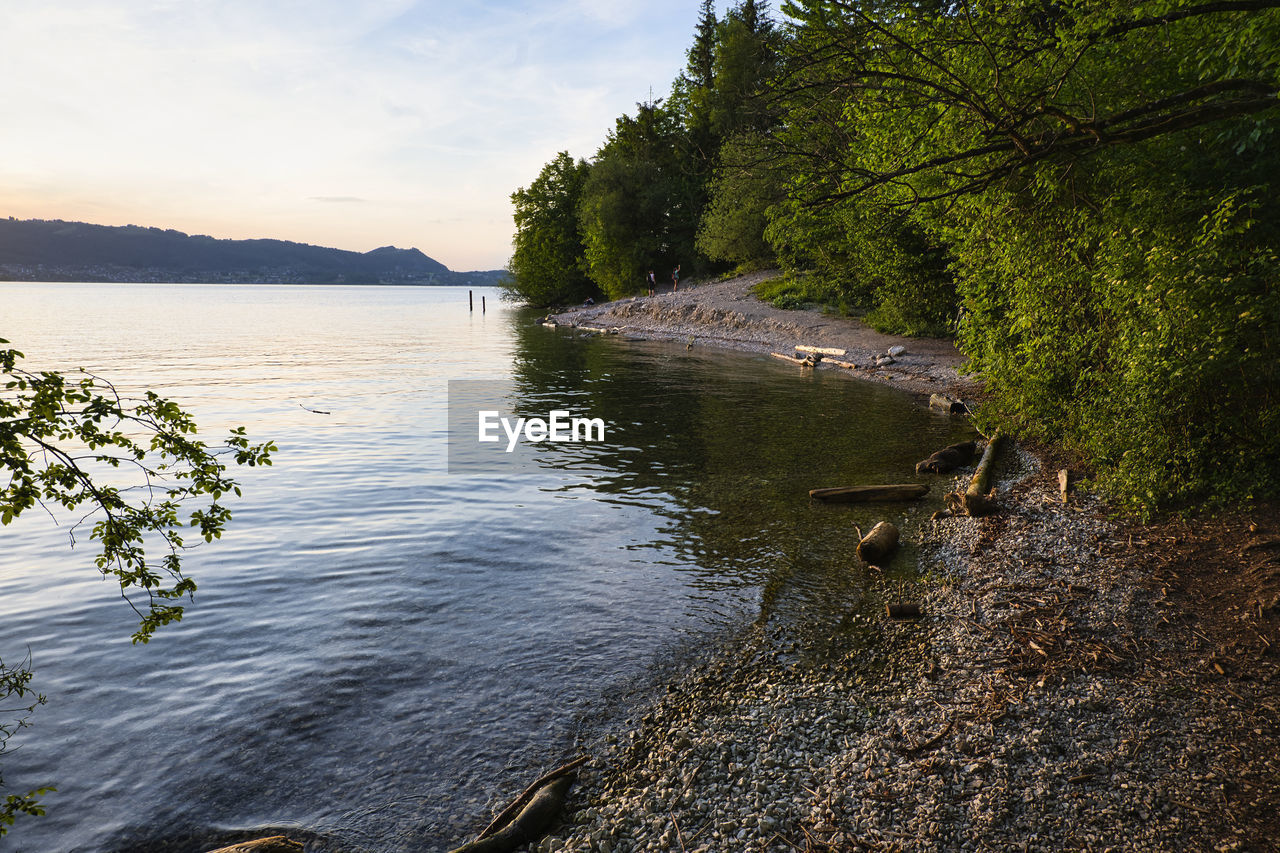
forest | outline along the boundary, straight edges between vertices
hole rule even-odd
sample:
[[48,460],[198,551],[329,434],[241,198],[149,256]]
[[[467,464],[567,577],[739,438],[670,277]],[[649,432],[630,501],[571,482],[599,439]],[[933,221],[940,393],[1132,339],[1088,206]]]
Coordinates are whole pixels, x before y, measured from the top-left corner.
[[1226,506],[1276,497],[1280,482],[1280,269],[1277,250],[1280,162],[1275,145],[1280,86],[1280,0],[1010,0],[1002,3],[787,0],[775,17],[763,3],[745,0],[720,15],[704,0],[685,66],[665,98],[637,104],[636,114],[619,116],[603,145],[589,159],[562,151],[513,196],[516,226],[508,285],[520,300],[540,306],[642,293],[648,269],[663,281],[677,262],[685,279],[772,267],[781,273],[761,295],[783,305],[823,304],[896,334],[953,336],[985,392],[978,425],[1053,444],[1087,462],[1097,486],[1122,510],[1144,519],[1173,508]]

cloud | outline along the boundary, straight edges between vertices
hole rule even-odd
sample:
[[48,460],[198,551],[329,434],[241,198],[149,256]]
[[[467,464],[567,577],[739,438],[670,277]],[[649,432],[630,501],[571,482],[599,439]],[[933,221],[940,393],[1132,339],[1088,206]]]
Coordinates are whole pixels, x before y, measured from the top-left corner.
[[[0,182],[7,205],[25,187],[24,215],[68,219],[67,209],[116,211],[119,219],[236,236],[276,237],[359,249],[382,245],[416,245],[454,268],[500,267],[511,250],[510,192],[530,181],[559,150],[590,158],[620,115],[653,92],[661,98],[682,66],[698,10],[692,0],[655,0],[650,5],[613,0],[481,0],[475,3],[377,0],[353,4],[340,0],[182,0],[118,0],[110,5],[85,0],[13,5],[0,32],[0,94],[13,121],[0,136]],[[451,220],[443,230],[422,213]]]

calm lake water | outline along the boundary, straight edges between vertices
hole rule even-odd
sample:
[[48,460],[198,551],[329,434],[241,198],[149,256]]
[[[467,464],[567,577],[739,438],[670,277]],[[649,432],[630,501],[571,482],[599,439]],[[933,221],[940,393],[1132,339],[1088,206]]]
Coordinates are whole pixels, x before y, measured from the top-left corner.
[[[236,424],[279,445],[274,467],[240,471],[244,492],[224,539],[189,553],[185,566],[200,588],[182,623],[164,628],[148,646],[130,645],[134,614],[95,569],[86,530],[70,548],[66,529],[36,510],[0,531],[0,656],[11,665],[30,655],[38,689],[49,697],[1,761],[7,794],[55,784],[43,818],[22,818],[0,847],[17,851],[202,850],[247,828],[299,828],[322,850],[417,851],[449,848],[485,825],[490,804],[504,802],[564,756],[620,697],[642,694],[655,663],[754,621],[820,636],[844,636],[875,619],[855,557],[855,529],[885,517],[908,526],[927,518],[935,504],[853,508],[812,505],[805,492],[817,486],[910,481],[913,462],[963,435],[963,425],[930,412],[912,397],[829,372],[807,373],[765,357],[607,338],[585,338],[542,327],[487,289],[470,313],[465,288],[0,284],[0,334],[25,353],[27,368],[88,368],[128,391],[151,387],[193,411],[210,445]],[[609,424],[604,444],[541,446],[532,464],[470,474],[446,467],[448,380],[504,380],[521,410],[544,411],[559,400]],[[894,570],[911,572],[909,550]]]

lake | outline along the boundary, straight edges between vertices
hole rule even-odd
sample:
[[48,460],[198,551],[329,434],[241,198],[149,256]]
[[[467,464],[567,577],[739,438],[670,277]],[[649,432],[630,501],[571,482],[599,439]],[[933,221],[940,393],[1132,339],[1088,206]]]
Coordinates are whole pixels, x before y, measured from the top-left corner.
[[[299,828],[322,850],[410,851],[450,848],[487,824],[489,806],[505,801],[608,724],[611,711],[646,693],[658,667],[754,623],[819,637],[849,634],[872,619],[853,532],[886,517],[907,528],[924,521],[937,504],[850,508],[810,503],[810,487],[912,480],[913,462],[966,434],[964,424],[931,412],[914,397],[832,372],[802,372],[767,357],[548,330],[528,311],[500,302],[497,292],[451,288],[2,283],[0,334],[25,354],[28,369],[88,368],[128,392],[150,387],[192,411],[211,445],[236,424],[280,446],[273,467],[238,472],[244,491],[224,538],[190,552],[184,565],[200,587],[184,618],[144,646],[130,645],[134,614],[96,569],[86,530],[71,548],[66,527],[37,509],[0,531],[0,657],[11,666],[30,654],[37,689],[49,697],[1,760],[7,794],[52,784],[45,818],[21,818],[2,846],[15,851],[201,850],[244,829]],[[519,463],[449,468],[449,383],[494,382],[514,411],[540,412],[565,404],[608,425],[605,441],[538,446]],[[892,570],[911,572],[910,548]]]

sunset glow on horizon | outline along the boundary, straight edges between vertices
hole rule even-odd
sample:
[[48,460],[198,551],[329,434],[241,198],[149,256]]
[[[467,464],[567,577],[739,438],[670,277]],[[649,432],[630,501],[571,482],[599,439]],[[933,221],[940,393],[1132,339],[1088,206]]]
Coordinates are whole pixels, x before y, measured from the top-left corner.
[[663,0],[654,4],[569,0],[467,4],[404,0],[369,2],[153,2],[125,0],[110,5],[76,0],[55,5],[8,3],[0,36],[0,95],[7,121],[0,139],[0,216],[159,227],[230,239],[273,238],[365,252],[381,246],[415,247],[456,271],[504,267],[511,251],[511,191],[528,184],[559,150],[590,159],[619,115],[634,112],[636,102],[665,97],[684,63],[699,12],[696,0]]

